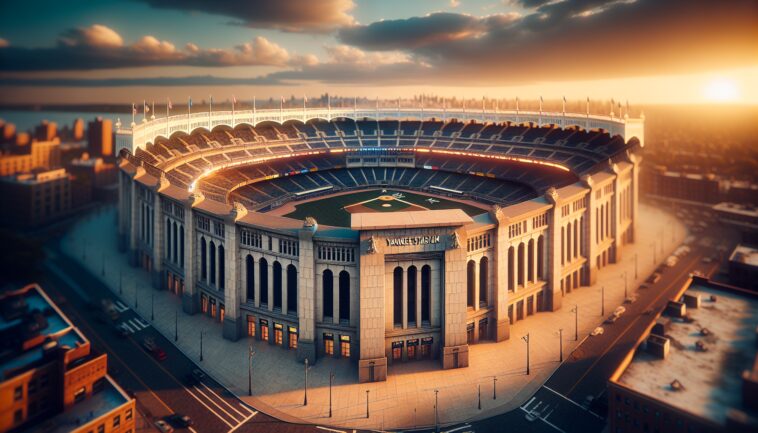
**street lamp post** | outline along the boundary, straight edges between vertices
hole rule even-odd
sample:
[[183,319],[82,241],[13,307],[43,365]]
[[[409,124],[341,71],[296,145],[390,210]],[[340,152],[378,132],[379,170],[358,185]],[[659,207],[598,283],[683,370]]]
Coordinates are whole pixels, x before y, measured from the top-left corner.
[[496,400],[496,384],[497,380],[496,376],[493,376],[493,400]]
[[203,332],[201,329],[200,334],[200,360],[202,363],[203,359]]
[[601,286],[601,316],[605,316],[604,303],[604,286]]
[[638,278],[638,253],[635,252],[634,258],[635,268],[635,282]]
[[481,410],[482,406],[481,405],[481,384],[479,384],[478,387],[478,410]]
[[526,358],[527,361],[526,366],[526,375],[530,375],[530,358],[529,360],[530,352],[530,344],[529,333],[527,333],[527,335],[522,337],[522,338],[526,343],[527,347]]
[[334,371],[330,371],[329,380],[329,416],[331,419],[332,415],[332,384],[335,377]]
[[560,352],[559,361],[562,362],[563,360],[562,340],[562,328],[559,328],[559,348]]
[[370,390],[366,390],[366,418],[368,419],[370,414],[369,411],[369,396]]
[[435,396],[435,433],[439,433],[439,427],[438,406],[438,392],[440,392],[436,389],[434,390]]
[[305,377],[304,384],[304,401],[303,406],[307,406],[308,402],[307,397],[308,377],[308,366],[309,362],[307,356],[304,361],[304,379]]
[[578,305],[575,304],[574,308],[570,311],[575,313],[575,341],[578,341]]
[[248,359],[248,395],[252,397],[252,358],[255,353],[253,350],[252,346],[253,345],[249,346]]

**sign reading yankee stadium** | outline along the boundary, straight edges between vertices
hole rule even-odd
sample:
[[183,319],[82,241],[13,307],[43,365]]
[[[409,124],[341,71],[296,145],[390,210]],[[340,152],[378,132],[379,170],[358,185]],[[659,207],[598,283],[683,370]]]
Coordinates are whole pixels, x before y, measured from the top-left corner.
[[408,237],[386,238],[387,246],[404,246],[419,245],[436,244],[440,242],[440,235],[426,235],[424,236],[412,236]]

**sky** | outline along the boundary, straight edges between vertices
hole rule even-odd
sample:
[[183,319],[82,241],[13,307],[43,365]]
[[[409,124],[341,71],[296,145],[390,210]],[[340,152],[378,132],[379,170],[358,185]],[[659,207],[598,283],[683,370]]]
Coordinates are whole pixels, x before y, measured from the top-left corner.
[[213,94],[217,100],[262,98],[330,94],[400,99],[421,93],[447,97],[547,99],[624,99],[636,104],[688,104],[721,103],[758,105],[758,3],[754,0],[434,0],[94,0],[8,0],[0,4],[0,103],[128,103],[137,101],[203,99]]

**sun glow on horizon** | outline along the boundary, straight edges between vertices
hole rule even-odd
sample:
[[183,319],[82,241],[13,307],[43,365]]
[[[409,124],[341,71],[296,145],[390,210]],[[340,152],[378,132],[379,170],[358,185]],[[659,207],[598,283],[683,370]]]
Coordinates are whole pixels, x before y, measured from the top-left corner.
[[710,102],[717,102],[721,103],[730,102],[737,102],[740,98],[740,93],[737,85],[735,81],[731,79],[723,77],[719,77],[711,80],[703,89],[703,95],[706,100]]

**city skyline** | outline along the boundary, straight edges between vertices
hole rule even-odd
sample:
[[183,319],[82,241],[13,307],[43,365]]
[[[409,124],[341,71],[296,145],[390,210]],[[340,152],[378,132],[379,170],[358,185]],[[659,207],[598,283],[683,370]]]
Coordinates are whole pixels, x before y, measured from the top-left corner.
[[0,19],[0,81],[5,103],[39,103],[136,102],[142,99],[198,99],[214,93],[220,101],[235,95],[241,99],[329,93],[356,96],[397,98],[413,93],[432,93],[447,97],[496,97],[598,99],[629,100],[637,104],[680,104],[709,103],[756,104],[758,98],[758,52],[752,43],[758,36],[756,5],[752,2],[731,1],[728,7],[714,7],[710,2],[596,1],[585,2],[507,1],[468,1],[376,2],[336,0],[314,4],[298,1],[237,5],[197,0],[192,2],[114,1],[92,5],[86,2],[48,3],[41,5],[17,5]]

